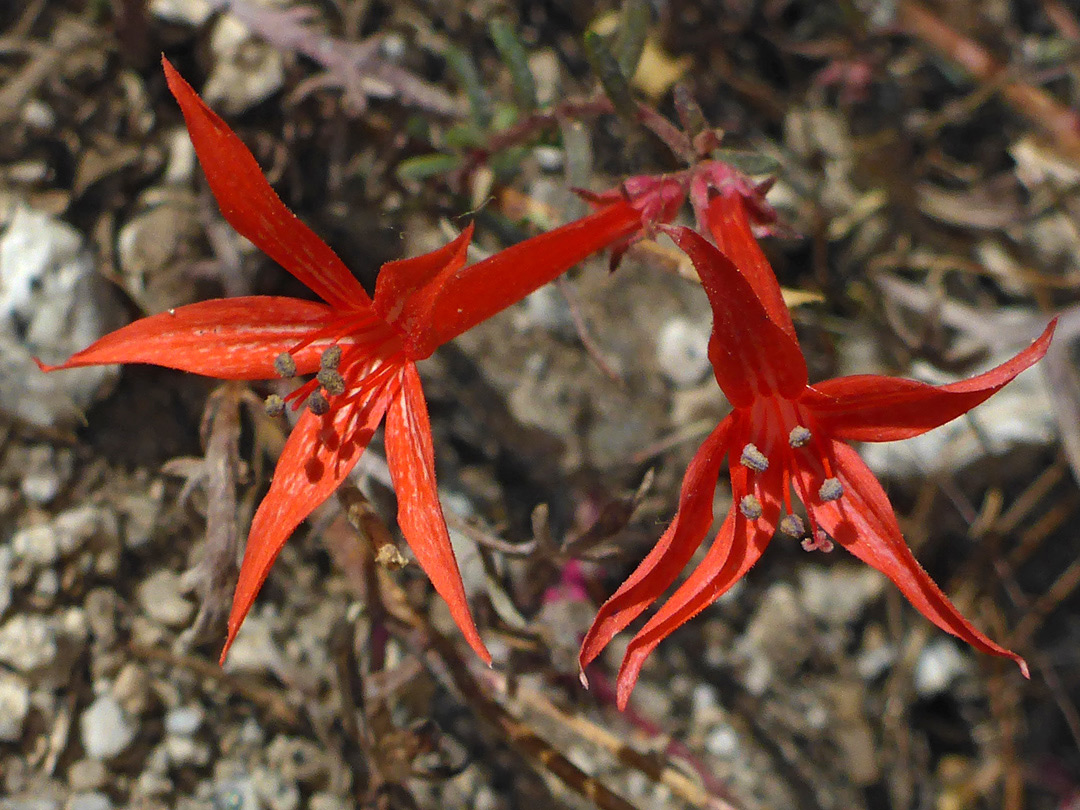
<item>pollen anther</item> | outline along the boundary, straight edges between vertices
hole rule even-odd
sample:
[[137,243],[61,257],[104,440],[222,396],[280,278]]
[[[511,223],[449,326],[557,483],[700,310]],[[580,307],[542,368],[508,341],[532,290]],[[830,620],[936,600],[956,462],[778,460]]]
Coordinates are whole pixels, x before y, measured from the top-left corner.
[[751,493],[741,498],[739,505],[740,512],[748,519],[755,520],[761,517],[763,513],[763,508],[758,498]]
[[740,463],[744,466],[757,472],[765,472],[768,468],[769,462],[766,456],[752,443],[747,443],[744,447],[740,459]]
[[789,514],[782,519],[779,524],[779,530],[786,535],[797,538],[802,537],[805,532],[805,527],[801,518],[797,515]]
[[788,440],[789,444],[792,448],[799,448],[805,446],[811,440],[812,435],[809,429],[801,425],[796,425],[790,432]]
[[307,401],[307,405],[310,412],[318,416],[326,414],[329,410],[329,403],[321,391],[315,391],[309,397]]
[[338,369],[342,355],[342,348],[338,345],[332,345],[325,350],[321,357],[320,363],[322,370],[331,370],[335,371]]
[[280,396],[276,394],[271,394],[266,397],[264,404],[265,411],[269,416],[274,417],[280,416],[284,413],[286,405],[285,400]]
[[834,501],[842,497],[844,491],[841,482],[836,478],[826,478],[818,491],[819,499],[823,502],[829,502]]
[[324,367],[317,373],[316,378],[326,391],[327,394],[334,396],[344,393],[346,386],[342,375],[334,369]]
[[295,377],[297,368],[294,358],[287,352],[283,352],[275,358],[274,365],[276,373],[283,378]]

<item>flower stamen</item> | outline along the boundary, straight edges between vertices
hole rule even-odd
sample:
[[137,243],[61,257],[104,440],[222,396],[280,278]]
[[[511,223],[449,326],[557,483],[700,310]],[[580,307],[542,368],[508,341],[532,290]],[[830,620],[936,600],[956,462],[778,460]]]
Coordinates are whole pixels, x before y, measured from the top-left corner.
[[335,396],[344,393],[346,386],[343,376],[335,369],[323,367],[316,375],[316,379],[322,386],[328,395]]
[[802,537],[805,533],[805,526],[803,520],[797,515],[789,514],[780,521],[778,528],[781,532],[789,536],[796,538]]
[[317,416],[321,416],[327,413],[330,407],[329,403],[322,391],[316,390],[307,398],[307,404],[309,411]]
[[740,463],[744,466],[757,472],[765,472],[769,466],[769,462],[766,456],[752,443],[747,443],[744,447],[740,459]]
[[264,404],[264,409],[268,416],[275,417],[281,416],[285,412],[286,403],[284,399],[277,394],[271,394],[266,397]]
[[823,502],[829,502],[837,500],[843,495],[844,491],[843,487],[840,481],[836,477],[825,478],[818,492],[819,499]]
[[274,359],[274,367],[277,374],[283,378],[289,378],[296,375],[297,369],[295,360],[289,352],[283,352]]
[[788,440],[789,444],[792,448],[801,448],[811,441],[812,435],[809,429],[801,425],[796,425],[790,432]]
[[756,520],[762,516],[763,512],[762,504],[756,496],[751,493],[741,498],[739,505],[739,509],[743,516],[750,520]]
[[322,370],[336,371],[340,363],[342,355],[342,350],[340,346],[336,344],[326,349],[321,358],[320,365]]

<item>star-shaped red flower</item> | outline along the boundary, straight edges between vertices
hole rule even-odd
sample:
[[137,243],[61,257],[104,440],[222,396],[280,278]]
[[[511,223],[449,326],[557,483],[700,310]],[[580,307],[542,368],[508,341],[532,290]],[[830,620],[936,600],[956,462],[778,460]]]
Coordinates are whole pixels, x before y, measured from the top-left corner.
[[317,294],[323,302],[263,296],[210,300],[144,318],[110,334],[56,367],[42,366],[43,370],[112,363],[148,363],[223,379],[249,380],[308,374],[318,375],[284,399],[295,408],[308,404],[285,445],[268,492],[253,520],[231,611],[223,659],[283,545],[300,523],[328,498],[350,472],[384,418],[387,459],[398,500],[398,521],[403,535],[470,645],[486,662],[491,660],[473,622],[437,495],[429,415],[415,364],[451,339],[534,291],[592,253],[633,238],[656,216],[672,217],[682,199],[681,181],[654,178],[634,194],[615,194],[584,218],[511,247],[475,264],[465,265],[471,226],[450,244],[428,254],[383,265],[371,299],[334,252],[286,208],[261,173],[253,156],[223,121],[207,107],[167,60],[163,60],[167,81],[182,110],[194,148],[224,217],[235,229]]
[[[1031,346],[1006,363],[972,379],[937,387],[915,381],[870,375],[839,378],[809,386],[806,365],[776,279],[751,232],[751,214],[745,195],[721,191],[716,197],[700,199],[699,216],[718,243],[719,249],[688,228],[666,229],[695,265],[712,306],[715,321],[708,351],[717,381],[734,408],[705,441],[692,460],[683,481],[677,514],[655,547],[617,592],[602,606],[583,643],[580,656],[582,670],[598,656],[607,643],[668,589],[699,547],[713,522],[713,495],[724,458],[728,457],[734,504],[702,562],[631,640],[618,677],[618,704],[624,708],[646,658],[661,640],[717,599],[751,568],[777,531],[802,540],[806,549],[831,549],[833,541],[890,578],[916,608],[934,624],[984,652],[1014,659],[1027,677],[1027,665],[1020,656],[994,643],[964,618],[914,558],[902,535],[891,505],[879,482],[847,441],[881,442],[910,438],[944,424],[977,406],[1045,354],[1054,328],[1053,322]],[[792,488],[804,505],[809,526],[792,510]]]

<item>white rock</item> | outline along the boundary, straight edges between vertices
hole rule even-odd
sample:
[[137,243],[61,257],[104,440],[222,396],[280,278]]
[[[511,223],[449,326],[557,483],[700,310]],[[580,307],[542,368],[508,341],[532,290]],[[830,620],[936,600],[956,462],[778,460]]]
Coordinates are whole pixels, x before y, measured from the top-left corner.
[[51,524],[43,524],[24,528],[18,531],[12,536],[11,547],[15,556],[21,563],[30,565],[34,567],[43,567],[53,565],[60,557],[60,544],[55,527]]
[[269,769],[259,768],[254,771],[254,781],[257,794],[271,810],[297,810],[300,804],[300,794],[298,786],[294,783],[286,780],[279,774]]
[[710,332],[710,324],[703,322],[696,322],[681,316],[677,316],[667,320],[663,325],[657,338],[656,351],[657,362],[662,374],[678,387],[688,387],[694,385],[702,380],[710,367],[707,351]]
[[9,195],[0,197],[0,225],[5,226],[0,237],[0,409],[38,425],[74,424],[82,412],[117,375],[116,367],[86,367],[46,375],[37,370],[32,359],[36,356],[47,363],[59,363],[103,335],[113,324],[116,305],[108,299],[80,232],[44,213],[30,208]]
[[97,791],[72,795],[65,805],[65,810],[111,810],[114,806],[112,801],[107,794]]
[[25,457],[25,466],[20,483],[20,490],[26,499],[37,504],[47,504],[56,497],[72,475],[74,467],[74,455],[68,450],[57,450],[48,445],[35,445],[28,450]]
[[13,552],[10,545],[5,544],[0,546],[0,617],[4,614],[10,605],[12,600],[12,592],[11,571],[13,559]]
[[0,672],[0,742],[17,742],[21,737],[24,723],[28,714],[30,705],[30,691],[28,685],[19,677]]
[[807,611],[817,619],[831,625],[841,625],[856,621],[861,616],[867,603],[878,596],[886,584],[886,578],[874,569],[863,566],[833,565],[828,567],[816,564],[808,563],[800,566],[798,572],[800,600]]
[[155,621],[168,627],[182,627],[189,623],[194,609],[193,605],[184,598],[180,575],[164,569],[155,573],[138,585],[138,598],[145,612]]
[[957,678],[969,670],[970,665],[951,639],[939,638],[927,644],[920,653],[914,672],[914,686],[919,697],[928,698],[945,692]]
[[20,614],[13,617],[0,628],[0,661],[21,672],[31,672],[48,665],[56,658],[58,651],[56,626],[44,617],[33,614]]
[[135,726],[114,698],[107,693],[97,698],[80,716],[79,721],[80,734],[84,750],[88,757],[101,760],[109,759],[121,753],[134,741],[137,731]]
[[228,114],[235,114],[263,101],[281,88],[284,82],[284,59],[281,51],[254,37],[249,29],[233,15],[225,14],[218,19],[213,28],[210,39],[210,48],[215,60],[215,65],[202,91],[203,98],[213,107]]
[[165,717],[165,729],[168,734],[183,736],[193,736],[202,725],[205,719],[205,712],[202,707],[196,704],[192,704],[175,708],[168,711]]
[[207,0],[151,0],[149,7],[150,12],[155,16],[170,22],[187,24],[196,27],[200,26],[208,20],[214,8]]

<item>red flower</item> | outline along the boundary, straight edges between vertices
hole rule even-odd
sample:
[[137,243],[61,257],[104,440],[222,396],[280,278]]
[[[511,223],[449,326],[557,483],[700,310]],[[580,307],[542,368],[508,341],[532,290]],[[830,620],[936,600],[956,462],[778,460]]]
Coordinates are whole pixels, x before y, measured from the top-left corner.
[[195,150],[224,217],[234,228],[311,289],[326,303],[265,296],[210,300],[144,318],[102,338],[57,368],[116,363],[148,363],[224,379],[259,379],[317,373],[285,399],[294,408],[308,404],[284,448],[271,485],[254,518],[236,588],[222,661],[285,541],[306,517],[328,498],[350,472],[384,417],[387,459],[398,499],[398,521],[403,535],[470,645],[486,662],[491,660],[472,619],[437,495],[430,424],[415,362],[430,355],[434,349],[542,286],[594,252],[636,236],[645,226],[644,214],[672,216],[677,206],[656,212],[653,197],[665,197],[676,180],[655,180],[638,195],[620,195],[587,217],[514,246],[474,265],[464,266],[471,226],[450,244],[428,254],[383,265],[372,300],[332,250],[286,208],[261,173],[253,156],[223,121],[209,109],[167,61],[163,60],[167,81],[182,110]]
[[[722,595],[755,564],[776,531],[802,539],[804,548],[830,550],[833,541],[890,578],[918,610],[937,626],[987,653],[1009,657],[1028,675],[1024,659],[989,640],[961,615],[916,561],[905,542],[885,491],[847,441],[890,441],[913,437],[946,423],[978,405],[1045,354],[1053,331],[1053,322],[1031,346],[1006,363],[969,380],[938,387],[914,381],[869,375],[840,378],[809,386],[805,362],[773,272],[753,236],[744,195],[723,193],[706,202],[702,216],[721,249],[687,228],[668,228],[668,232],[693,261],[712,306],[715,321],[708,351],[717,380],[734,409],[702,444],[684,476],[678,513],[658,543],[629,578],[601,608],[579,653],[582,670],[598,656],[607,643],[666,591],[693,556],[713,522],[713,495],[724,457],[728,455],[734,504],[702,562],[630,642],[618,678],[618,705],[624,708],[644,661],[659,642]],[[809,527],[793,512],[790,494],[792,487],[806,508]]]

